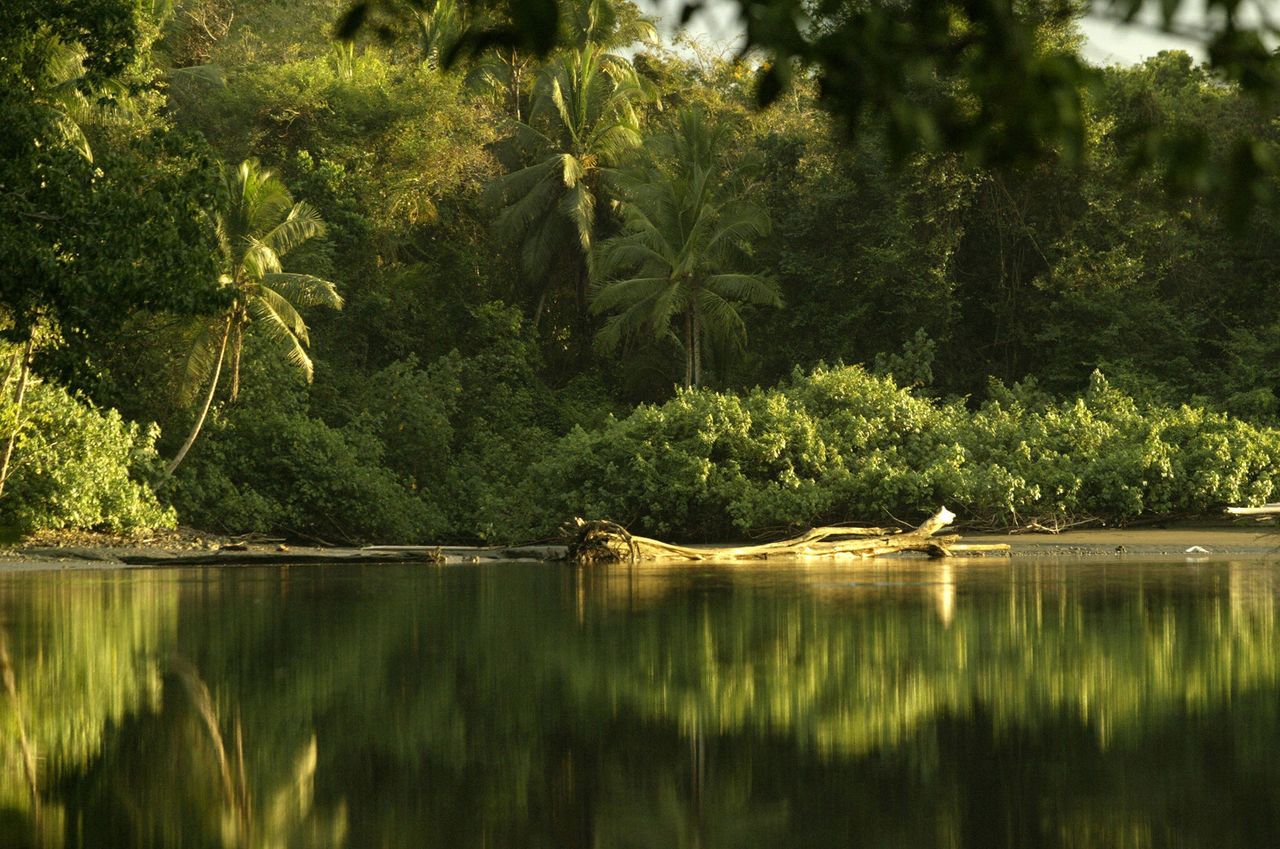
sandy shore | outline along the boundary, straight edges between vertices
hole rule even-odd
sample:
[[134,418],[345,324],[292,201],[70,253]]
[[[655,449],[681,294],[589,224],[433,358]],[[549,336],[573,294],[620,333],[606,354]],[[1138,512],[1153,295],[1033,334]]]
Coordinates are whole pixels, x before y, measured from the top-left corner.
[[1272,527],[1224,527],[1220,525],[1188,525],[1161,529],[1154,528],[1074,530],[1055,535],[1039,534],[995,535],[964,535],[964,542],[1001,542],[1010,544],[1015,557],[1076,557],[1175,558],[1198,557],[1242,559],[1280,559],[1280,529]]
[[[94,534],[44,535],[13,547],[0,548],[0,572],[41,570],[273,565],[298,565],[343,562],[375,565],[393,563],[441,563],[452,564],[559,559],[565,550],[559,546],[534,546],[506,548],[399,546],[335,547],[285,544],[277,540],[239,540],[186,530],[144,539],[126,539]],[[1184,524],[1166,528],[1102,529],[1071,530],[1060,534],[964,534],[967,543],[1008,543],[1014,558],[1080,558],[1253,560],[1280,559],[1280,528],[1268,526],[1228,526],[1220,523]]]

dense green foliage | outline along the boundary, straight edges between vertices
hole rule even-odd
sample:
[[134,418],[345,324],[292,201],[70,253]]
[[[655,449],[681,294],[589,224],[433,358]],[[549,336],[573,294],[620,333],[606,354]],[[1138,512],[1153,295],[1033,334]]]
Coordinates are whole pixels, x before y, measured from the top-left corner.
[[1280,490],[1280,429],[1255,427],[1199,408],[1139,405],[1096,373],[1088,393],[1073,400],[1053,404],[1022,388],[997,387],[993,399],[977,409],[921,398],[855,366],[800,373],[778,389],[735,395],[686,390],[664,405],[643,405],[628,416],[592,430],[575,429],[533,471],[533,491],[545,493],[533,528],[548,530],[557,517],[572,514],[613,516],[639,530],[667,536],[721,539],[873,517],[917,520],[924,505],[946,504],[967,520],[997,526],[1093,515],[1117,522],[1149,514],[1200,513],[1227,503],[1267,500]]
[[[0,302],[13,338],[25,339],[40,320],[57,322],[65,334],[85,334],[125,319],[130,311],[106,306],[193,313],[217,304],[211,271],[213,240],[200,211],[215,193],[214,171],[208,149],[198,141],[170,132],[160,110],[164,102],[146,87],[154,75],[141,58],[157,34],[134,4],[108,1],[77,4],[21,1],[6,7],[6,25],[0,32],[0,225]],[[209,282],[203,287],[193,282],[203,275]]]
[[[498,40],[453,54],[468,25],[507,25],[463,2],[420,9],[411,33],[376,14],[352,43],[330,40],[343,0],[180,0],[172,5],[103,0],[75,9],[21,2],[17,29],[4,34],[0,196],[0,307],[9,339],[34,340],[38,395],[59,386],[126,421],[160,424],[159,452],[177,472],[160,491],[184,521],[227,531],[273,530],[326,539],[476,540],[543,537],[570,515],[605,513],[652,531],[688,537],[756,535],[824,519],[912,518],[944,501],[972,521],[999,524],[1090,515],[1117,522],[1273,497],[1273,430],[1280,407],[1280,300],[1274,297],[1280,226],[1267,168],[1242,178],[1239,141],[1278,161],[1276,107],[1242,65],[1196,66],[1185,54],[1165,53],[1134,67],[1084,68],[1073,22],[1033,2],[1002,23],[1021,39],[1001,47],[979,26],[980,51],[932,66],[915,46],[879,92],[850,113],[823,57],[759,66],[663,48],[636,9],[624,1],[561,2],[558,29],[544,46]],[[1013,49],[1017,66],[1051,75],[1003,98],[978,66]],[[812,53],[867,16],[853,9],[787,50]],[[271,189],[260,220],[234,216],[248,184]],[[1050,122],[1024,99],[1066,87],[1063,112]],[[789,77],[767,112],[755,109],[762,73]],[[1257,202],[1249,219],[1220,204],[1225,185]],[[140,465],[120,459],[113,473],[145,480]],[[14,475],[34,441],[14,442]],[[22,367],[2,387],[16,403]],[[876,78],[882,44],[861,69]],[[1020,109],[1031,124],[996,124]],[[898,109],[905,91],[924,110]]]
[[[26,532],[39,529],[82,528],[122,532],[175,525],[174,510],[162,506],[144,480],[157,473],[156,428],[146,430],[123,420],[117,410],[101,410],[52,384],[38,383],[28,389],[17,440],[16,458],[0,508],[0,526],[8,532]],[[11,403],[1,409],[6,430],[15,425],[15,411]]]

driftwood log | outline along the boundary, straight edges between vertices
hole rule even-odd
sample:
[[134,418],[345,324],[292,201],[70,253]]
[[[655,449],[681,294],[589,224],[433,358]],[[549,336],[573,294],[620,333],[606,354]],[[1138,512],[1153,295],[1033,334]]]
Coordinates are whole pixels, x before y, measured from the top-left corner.
[[1007,544],[962,544],[956,534],[937,536],[938,532],[954,521],[955,515],[944,507],[918,527],[908,531],[869,527],[817,527],[793,538],[759,545],[735,547],[688,547],[630,534],[624,527],[612,521],[575,519],[567,529],[569,533],[568,559],[581,565],[654,561],[720,561],[755,560],[772,558],[849,557],[867,558],[909,551],[922,552],[934,557],[1010,551]]
[[1280,503],[1270,503],[1255,507],[1228,507],[1225,512],[1231,515],[1263,517],[1280,515]]

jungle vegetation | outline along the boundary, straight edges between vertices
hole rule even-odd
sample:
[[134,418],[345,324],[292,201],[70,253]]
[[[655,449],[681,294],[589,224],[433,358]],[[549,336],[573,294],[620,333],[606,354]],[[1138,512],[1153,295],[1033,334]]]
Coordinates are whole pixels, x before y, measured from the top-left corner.
[[816,4],[753,0],[748,35],[758,51],[738,60],[659,40],[653,23],[626,0],[562,0],[557,4],[351,4],[338,0],[98,0],[64,4],[15,0],[0,31],[0,377],[0,525],[14,531],[68,527],[137,528],[181,522],[224,532],[268,531],[324,540],[459,541],[541,539],[572,515],[607,515],[643,531],[700,540],[780,532],[818,522],[916,517],[944,502],[968,521],[995,526],[1087,516],[1118,522],[1275,498],[1280,483],[1280,309],[1273,286],[1278,264],[1276,62],[1256,29],[1218,25],[1206,65],[1171,51],[1130,67],[1093,68],[1082,60],[1075,3]]

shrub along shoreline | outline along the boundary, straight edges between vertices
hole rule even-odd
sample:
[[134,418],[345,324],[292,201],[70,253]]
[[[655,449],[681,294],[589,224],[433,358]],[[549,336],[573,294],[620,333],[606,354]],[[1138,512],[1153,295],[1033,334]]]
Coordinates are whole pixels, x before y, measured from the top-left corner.
[[932,401],[855,366],[814,369],[774,388],[738,396],[709,391],[683,391],[666,404],[644,406],[595,430],[574,429],[531,472],[534,488],[550,495],[528,530],[548,528],[558,515],[609,516],[641,532],[677,539],[719,540],[842,521],[878,522],[890,517],[913,519],[945,503],[967,522],[1000,527],[1089,516],[1117,525],[1145,516],[1217,512],[1224,504],[1265,502],[1280,488],[1280,432],[1199,408],[1141,405],[1094,372],[1088,391],[1076,399],[1054,402],[1027,387],[992,386],[991,398],[975,410],[961,403]]
[[[17,531],[94,527],[122,531],[184,523],[231,532],[261,531],[337,536],[337,541],[524,541],[551,538],[569,516],[609,517],[641,533],[673,540],[713,542],[780,534],[823,523],[911,520],[945,503],[968,524],[998,527],[1093,517],[1117,525],[1142,517],[1214,513],[1224,505],[1267,502],[1280,490],[1280,431],[1195,407],[1141,404],[1094,373],[1088,390],[1077,398],[1054,401],[1031,387],[994,385],[981,406],[931,399],[857,366],[818,367],[771,388],[736,394],[703,389],[682,390],[666,403],[640,405],[624,416],[601,416],[558,437],[535,416],[498,421],[481,406],[441,405],[431,422],[416,422],[423,432],[368,417],[336,428],[294,409],[256,417],[261,456],[207,449],[175,487],[160,492],[176,501],[176,512],[155,498],[155,435],[46,384],[38,387],[19,444],[19,462],[0,505],[0,522]],[[444,382],[428,370],[406,385],[438,389]],[[402,462],[422,463],[428,446],[431,460],[410,479]],[[467,366],[452,363],[453,381]]]

